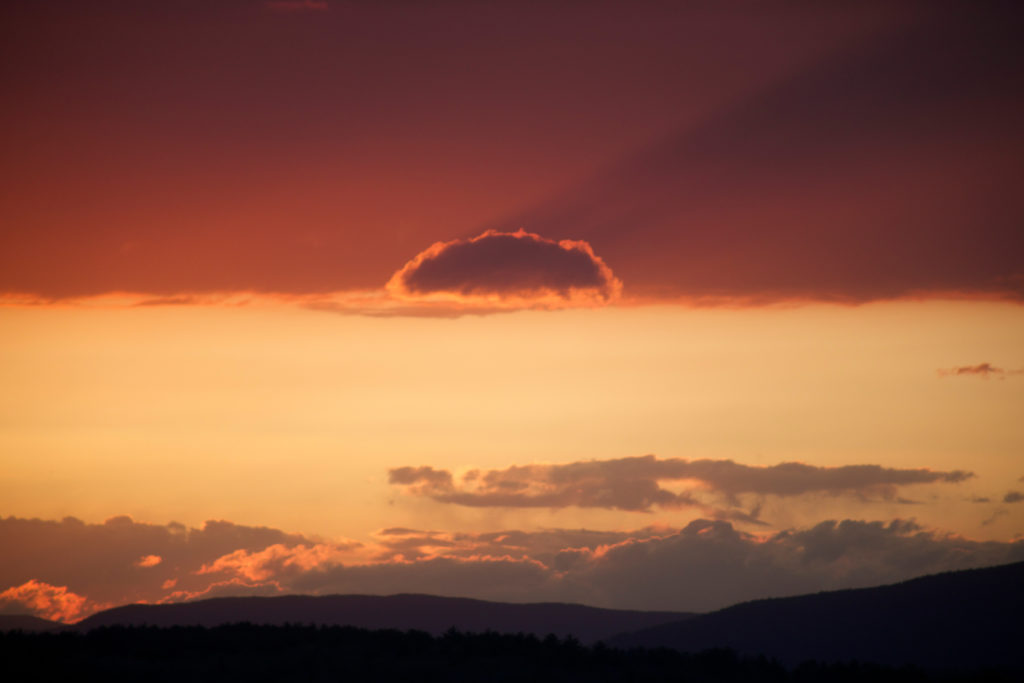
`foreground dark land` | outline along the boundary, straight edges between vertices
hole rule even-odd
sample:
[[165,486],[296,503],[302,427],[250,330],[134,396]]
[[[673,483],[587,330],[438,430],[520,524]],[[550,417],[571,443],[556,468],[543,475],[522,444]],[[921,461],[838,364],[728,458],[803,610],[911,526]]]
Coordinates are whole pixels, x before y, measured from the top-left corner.
[[985,681],[996,683],[1016,681],[1018,672],[989,670],[932,671],[854,663],[818,664],[809,661],[789,669],[767,658],[740,657],[730,650],[710,650],[690,655],[667,649],[612,649],[600,644],[587,648],[574,639],[490,633],[468,634],[452,631],[436,637],[421,631],[371,630],[333,626],[279,626],[238,624],[215,627],[103,627],[86,632],[0,633],[0,658],[4,681],[125,680],[170,681],[390,681],[685,681],[715,683],[734,681],[814,682],[819,681]]

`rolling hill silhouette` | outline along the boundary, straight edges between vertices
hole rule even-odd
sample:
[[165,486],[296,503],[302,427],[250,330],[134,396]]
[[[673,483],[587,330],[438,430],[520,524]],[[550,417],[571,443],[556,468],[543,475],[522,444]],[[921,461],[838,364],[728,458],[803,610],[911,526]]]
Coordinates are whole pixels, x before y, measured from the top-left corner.
[[746,602],[707,614],[616,610],[557,603],[517,604],[410,594],[387,596],[349,595],[220,598],[164,605],[127,605],[100,612],[72,626],[25,615],[0,615],[0,630],[45,631],[70,628],[83,633],[102,626],[213,626],[243,622],[265,625],[304,624],[351,626],[367,629],[421,630],[437,636],[453,628],[465,633],[491,631],[496,633],[571,636],[588,645],[602,640],[618,648],[672,648],[686,653],[726,648],[743,655],[762,655],[792,666],[808,660],[843,662],[855,660],[891,666],[911,665],[931,669],[994,669],[1024,671],[1024,564],[1020,563],[931,575],[892,585]]
[[438,635],[453,627],[464,632],[524,633],[545,636],[550,633],[560,636],[572,635],[583,643],[592,643],[625,632],[689,618],[692,614],[680,612],[652,612],[605,609],[572,604],[554,603],[516,604],[412,594],[389,596],[353,595],[216,598],[192,602],[157,605],[126,605],[99,612],[75,624],[77,630],[88,630],[102,626],[119,625],[183,626],[198,625],[210,627],[229,623],[248,622],[254,624],[282,625],[286,623],[353,626],[370,629],[415,629]]
[[751,601],[682,621],[647,628],[610,639],[609,644],[618,647],[668,647],[689,653],[715,648],[730,648],[742,654],[771,656],[790,666],[807,660],[834,661],[856,660],[896,666],[913,665],[934,669],[987,667],[1024,670],[1024,562],[994,567],[937,574],[881,587],[835,591],[795,597]]
[[68,627],[65,624],[26,614],[0,614],[0,632],[9,631],[39,632],[55,630]]

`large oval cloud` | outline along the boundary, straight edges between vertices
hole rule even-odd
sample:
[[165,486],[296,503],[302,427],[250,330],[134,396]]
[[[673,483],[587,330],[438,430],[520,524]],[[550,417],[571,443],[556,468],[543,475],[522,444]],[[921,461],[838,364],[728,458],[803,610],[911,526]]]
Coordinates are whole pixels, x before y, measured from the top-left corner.
[[472,239],[438,242],[419,254],[392,276],[386,287],[392,294],[404,299],[460,299],[518,306],[555,306],[604,304],[620,296],[622,284],[586,241],[567,240],[555,241],[521,229],[515,233],[490,230]]

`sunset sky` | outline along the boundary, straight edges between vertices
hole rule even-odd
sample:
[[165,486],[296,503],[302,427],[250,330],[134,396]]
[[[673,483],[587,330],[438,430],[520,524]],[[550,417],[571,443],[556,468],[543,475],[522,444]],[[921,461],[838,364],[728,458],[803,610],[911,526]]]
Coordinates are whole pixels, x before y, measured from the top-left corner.
[[74,621],[111,605],[230,595],[418,592],[517,601],[569,601],[607,607],[703,611],[759,597],[886,583],[940,571],[1024,560],[1024,53],[1024,15],[1010,3],[592,2],[92,1],[3,2],[0,14],[0,611]]

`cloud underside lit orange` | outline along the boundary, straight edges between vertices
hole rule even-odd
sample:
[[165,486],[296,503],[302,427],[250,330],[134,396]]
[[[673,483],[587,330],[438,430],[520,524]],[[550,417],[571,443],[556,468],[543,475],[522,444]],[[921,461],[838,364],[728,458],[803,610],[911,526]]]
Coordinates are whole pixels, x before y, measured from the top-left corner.
[[67,586],[57,586],[31,579],[21,584],[0,592],[0,612],[29,613],[42,618],[63,622],[71,622],[76,621],[101,607],[90,602],[87,598],[68,590]]

